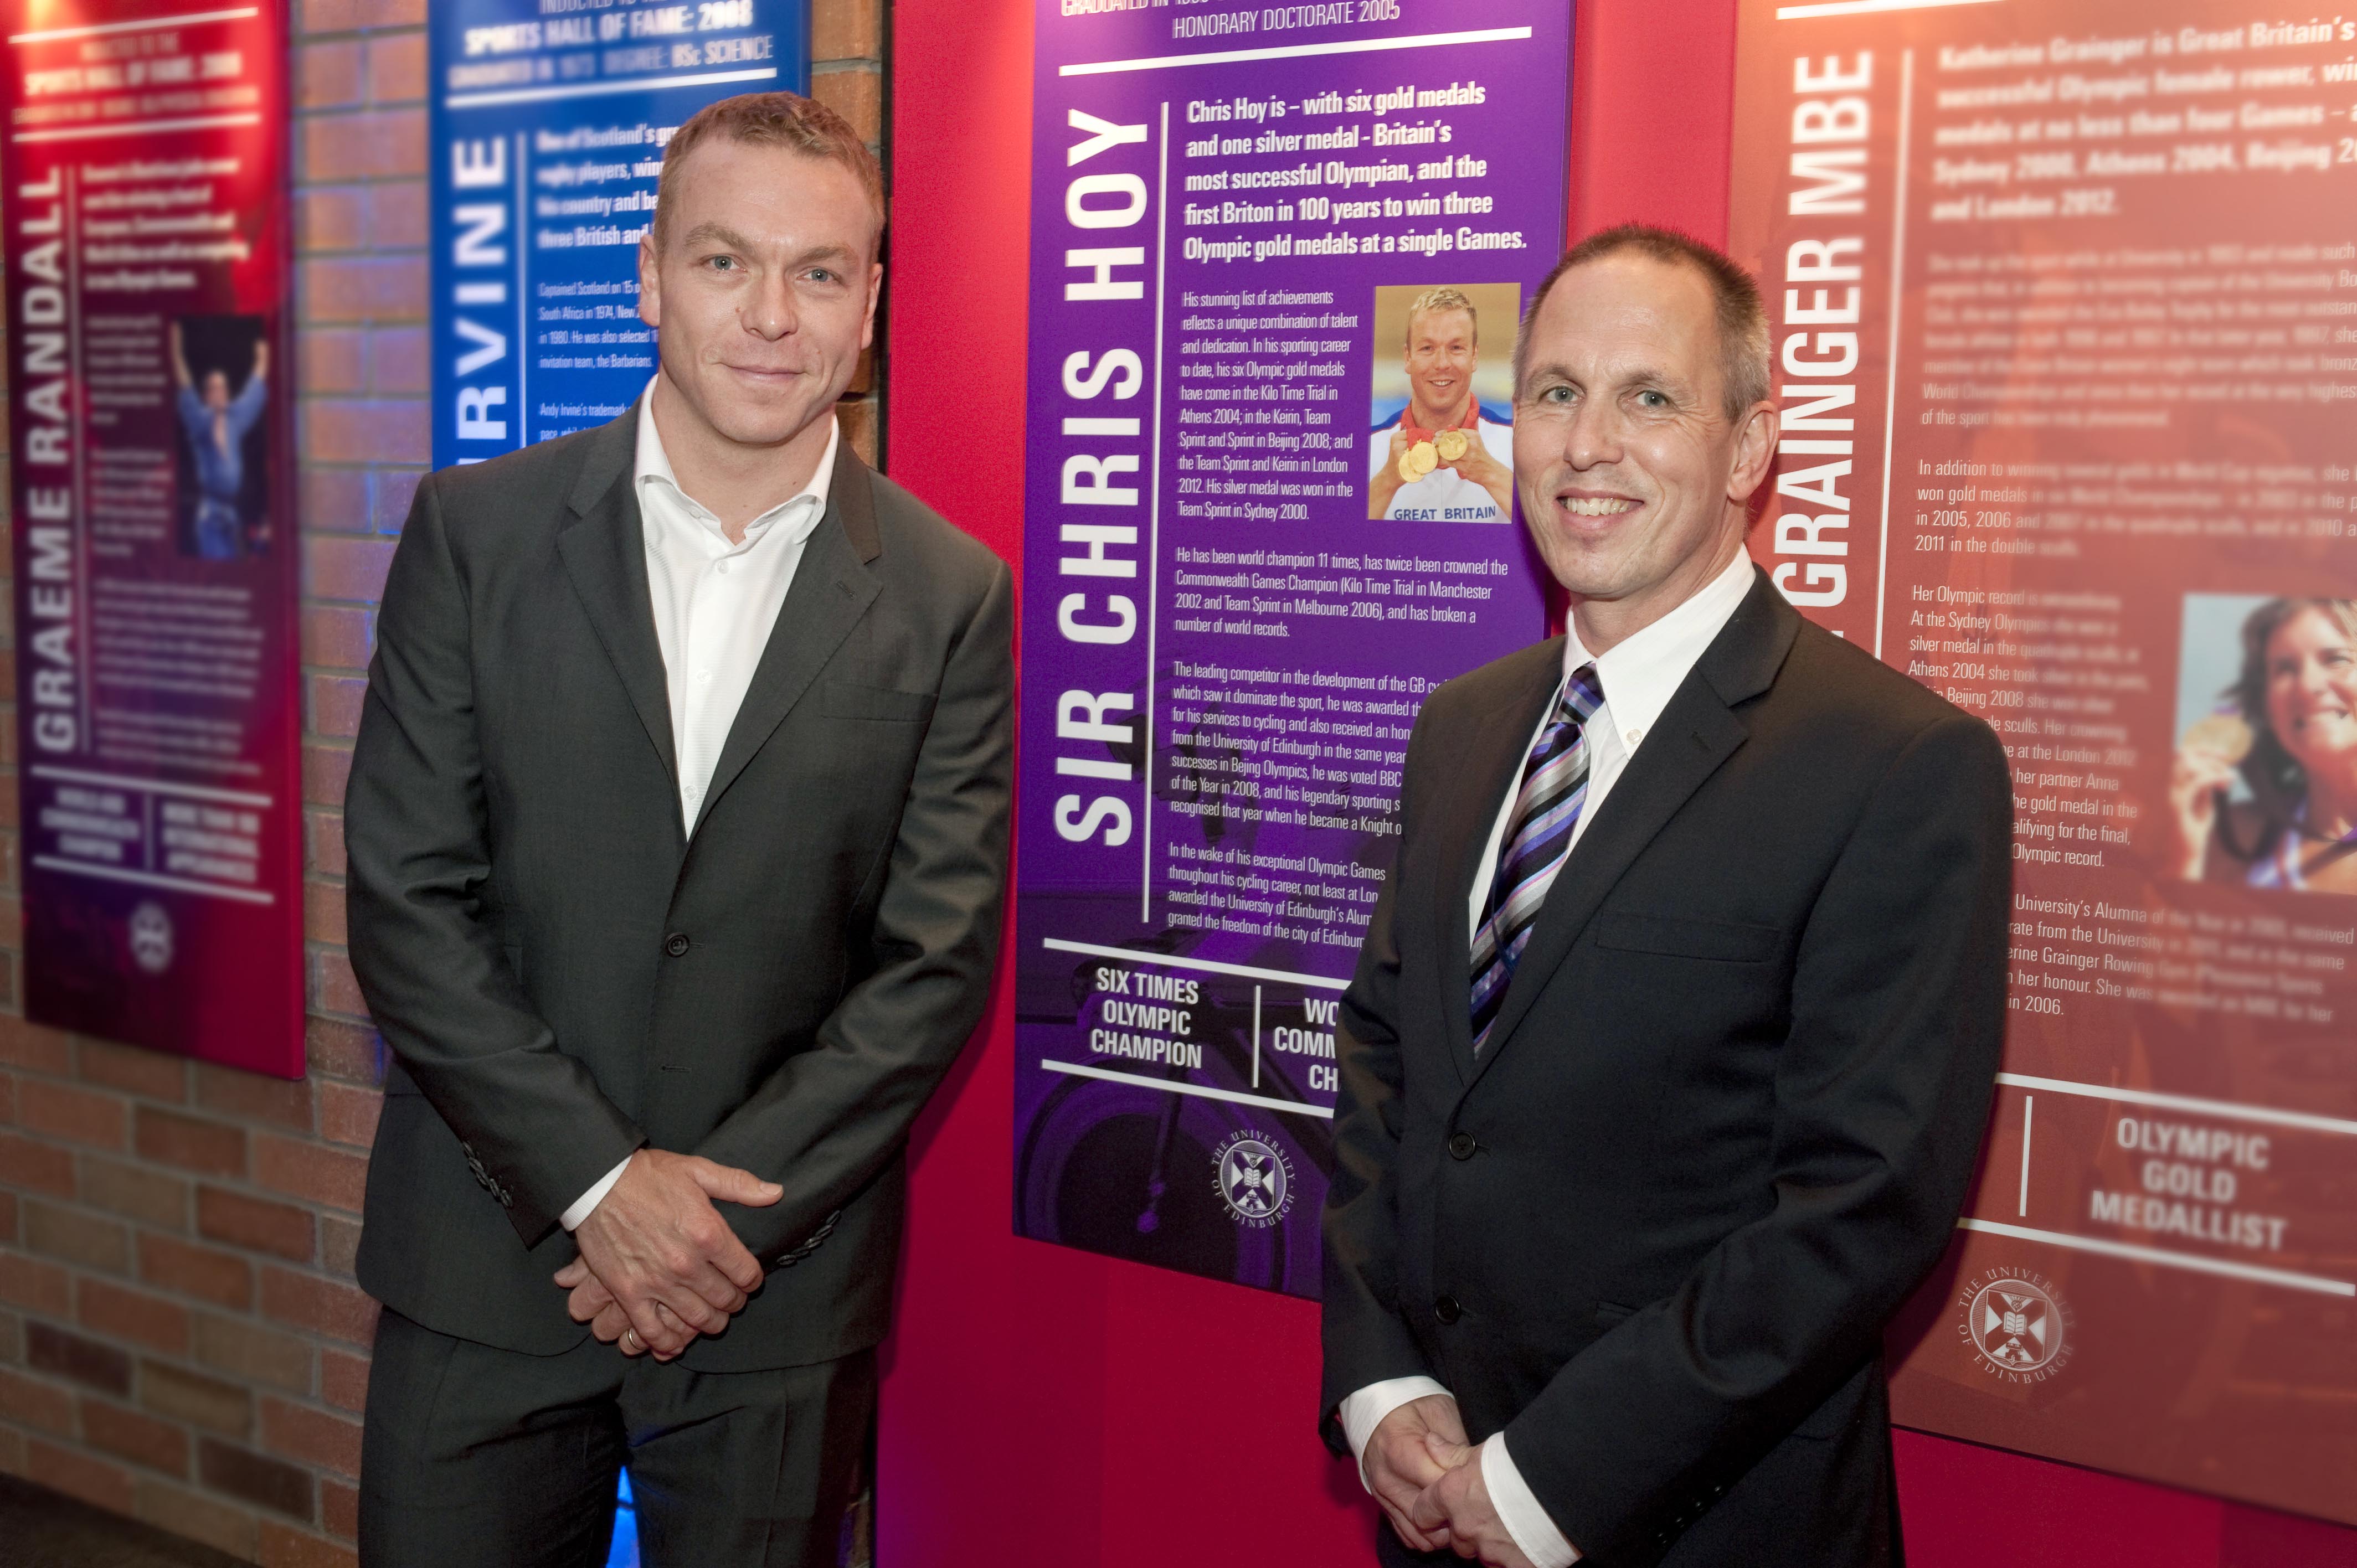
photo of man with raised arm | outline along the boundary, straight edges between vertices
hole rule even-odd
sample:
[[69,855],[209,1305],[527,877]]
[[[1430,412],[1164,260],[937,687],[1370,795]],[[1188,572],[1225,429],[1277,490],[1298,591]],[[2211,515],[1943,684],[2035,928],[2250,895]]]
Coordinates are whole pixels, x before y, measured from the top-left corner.
[[833,1565],[865,1454],[899,1243],[908,1130],[979,1019],[998,941],[1011,783],[1011,575],[1001,561],[858,459],[834,416],[875,326],[884,199],[877,163],[840,116],[784,91],[729,99],[699,112],[668,143],[652,225],[640,245],[640,316],[658,334],[661,369],[633,408],[606,426],[425,478],[393,561],[347,797],[351,962],[393,1058],[370,1176],[359,1279],[382,1304],[366,1414],[359,1553],[371,1568],[499,1568],[602,1563],[620,1466],[630,1470],[642,1560],[656,1568]]
[[1526,527],[1570,605],[1566,631],[1439,687],[1424,704],[1406,753],[1402,842],[1340,1012],[1336,1169],[1325,1214],[1323,1434],[1382,1504],[1379,1561],[1820,1568],[1900,1561],[1881,1332],[1950,1239],[1984,1131],[2004,1025],[2011,800],[2005,753],[1988,726],[1796,613],[1745,553],[1750,506],[1778,453],[1766,320],[1754,282],[1727,256],[1680,233],[1629,225],[1583,241],[1535,291],[1517,351],[1513,467]]

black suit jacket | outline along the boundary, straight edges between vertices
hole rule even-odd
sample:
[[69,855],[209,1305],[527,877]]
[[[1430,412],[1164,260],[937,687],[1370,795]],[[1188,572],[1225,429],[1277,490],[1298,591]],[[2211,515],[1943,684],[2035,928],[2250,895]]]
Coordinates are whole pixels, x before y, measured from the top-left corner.
[[693,832],[683,832],[666,691],[634,487],[635,410],[606,426],[423,480],[391,568],[347,798],[350,955],[364,994],[393,1055],[369,1182],[359,1273],[365,1289],[404,1316],[452,1335],[542,1355],[581,1341],[551,1275],[576,1254],[558,1215],[641,1143],[748,1168],[785,1187],[775,1207],[720,1208],[770,1273],[726,1334],[694,1343],[685,1365],[721,1371],[833,1359],[883,1336],[903,1205],[905,1133],[979,1019],[996,952],[1003,895],[1011,757],[1011,577],[1002,562],[841,447],[829,497],[724,748]]
[[1452,1390],[1475,1440],[1502,1429],[1520,1472],[1572,1543],[1598,1563],[1819,1564],[1885,1561],[1896,1548],[1879,1330],[1941,1253],[1961,1204],[1987,1114],[2003,1023],[2011,797],[2003,751],[1988,726],[1799,617],[1761,575],[1635,754],[1553,885],[1480,1058],[1470,1048],[1469,897],[1493,818],[1561,676],[1561,639],[1518,652],[1437,689],[1424,706],[1406,755],[1403,843],[1341,1009],[1337,1170],[1326,1214],[1324,1429],[1340,1453],[1339,1401],[1376,1380],[1425,1373]]

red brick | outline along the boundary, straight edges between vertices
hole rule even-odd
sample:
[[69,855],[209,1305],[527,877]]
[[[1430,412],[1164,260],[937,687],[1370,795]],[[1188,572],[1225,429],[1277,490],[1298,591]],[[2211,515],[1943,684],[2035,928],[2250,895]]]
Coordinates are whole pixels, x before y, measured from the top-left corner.
[[424,396],[431,391],[430,335],[423,328],[390,328],[377,329],[371,336],[371,387],[378,394]]
[[[31,1023],[18,1016],[0,1015],[0,1062],[59,1076],[68,1076],[71,1070],[70,1036],[64,1032]],[[13,809],[16,792],[10,789],[0,791]]]
[[26,1249],[80,1267],[120,1274],[129,1272],[128,1229],[116,1221],[97,1219],[83,1210],[29,1200],[25,1205],[22,1217]]
[[347,872],[347,861],[341,811],[310,811],[305,816],[306,861],[308,869],[324,875],[341,877]]
[[0,1247],[15,1243],[18,1235],[18,1197],[14,1192],[0,1189]]
[[371,474],[375,493],[373,518],[379,532],[397,534],[405,530],[407,517],[418,485],[425,476],[425,470],[381,467]]
[[253,1393],[245,1388],[160,1361],[143,1359],[139,1365],[138,1387],[141,1404],[160,1415],[242,1438],[251,1428]]
[[304,887],[305,936],[307,940],[343,946],[347,940],[346,889],[341,884],[310,881]]
[[364,49],[357,39],[301,45],[296,51],[294,96],[296,106],[307,109],[351,107],[360,102],[362,91]]
[[301,660],[305,664],[328,669],[365,671],[372,652],[374,613],[365,607],[335,606],[305,606],[300,616]]
[[425,17],[425,0],[304,0],[300,9],[301,29],[305,34],[344,32],[373,27],[413,27],[422,25]]
[[380,1091],[323,1082],[319,1087],[320,1105],[320,1131],[323,1136],[334,1142],[367,1148],[371,1145],[382,1110],[382,1097]]
[[377,1305],[356,1286],[274,1267],[264,1267],[262,1281],[262,1312],[265,1318],[294,1327],[306,1329],[364,1347],[371,1344],[378,1311]]
[[85,1328],[118,1340],[125,1340],[170,1354],[185,1354],[189,1343],[189,1311],[178,1303],[86,1277],[77,1283],[78,1320]]
[[262,1524],[261,1568],[358,1568],[356,1552],[310,1534],[266,1521]]
[[[382,182],[371,188],[371,244],[378,252],[424,247],[427,241],[428,184],[423,179]],[[412,262],[421,274],[426,270],[425,258],[421,254]]]
[[385,1056],[381,1036],[371,1026],[314,1016],[307,1019],[307,1059],[313,1071],[371,1084],[382,1082]]
[[139,1273],[144,1283],[224,1306],[242,1309],[251,1305],[253,1292],[252,1264],[235,1254],[157,1235],[143,1234],[138,1240]]
[[206,1487],[307,1522],[313,1516],[313,1492],[311,1477],[303,1470],[210,1437],[203,1437],[199,1444],[199,1474]]
[[366,1016],[366,1002],[346,955],[332,951],[322,951],[313,956],[312,1004],[322,1011]]
[[348,1541],[356,1540],[358,1520],[358,1494],[356,1488],[335,1481],[321,1479],[319,1498],[322,1525],[330,1534]]
[[331,1350],[322,1350],[320,1368],[321,1395],[325,1402],[359,1414],[364,1410],[371,1362],[369,1359]]
[[340,807],[344,800],[351,757],[350,747],[328,743],[305,744],[301,752],[302,789],[307,805]]
[[21,946],[23,939],[23,918],[21,899],[11,894],[0,894],[0,945]]
[[877,461],[877,425],[874,404],[865,401],[841,403],[837,405],[838,416],[845,438],[863,459],[873,467]]
[[373,193],[368,187],[316,188],[296,192],[294,205],[296,244],[297,254],[307,259],[326,252],[360,251],[367,248],[372,218]]
[[404,108],[310,116],[301,122],[303,177],[307,182],[328,182],[418,176],[425,172],[425,112],[423,108]]
[[[430,407],[424,398],[389,399],[312,399],[304,405],[303,450],[307,459],[317,462],[361,462],[424,463],[431,459]],[[332,593],[315,587],[312,591],[320,597],[376,596]]]
[[17,1118],[27,1130],[101,1148],[120,1149],[126,1144],[127,1102],[113,1093],[37,1079],[23,1079],[18,1095]]
[[307,466],[301,469],[298,483],[307,534],[363,534],[370,532],[370,486],[368,470],[359,467]]
[[135,1483],[131,1472],[122,1466],[35,1438],[27,1443],[27,1478],[90,1504],[121,1514],[131,1514],[135,1506]]
[[357,1213],[363,1208],[367,1166],[367,1157],[290,1139],[258,1133],[254,1144],[254,1178],[257,1184],[276,1192]]
[[358,328],[311,328],[298,335],[303,391],[308,395],[360,393],[368,390],[367,335]]
[[258,1520],[249,1510],[149,1477],[137,1477],[136,1516],[145,1522],[208,1545],[242,1562],[253,1562],[259,1552]]
[[12,1251],[0,1251],[0,1301],[57,1317],[70,1316],[70,1278],[64,1268]]
[[73,1396],[66,1388],[0,1368],[0,1419],[70,1436],[73,1434]]
[[0,1184],[70,1198],[74,1192],[73,1159],[66,1150],[12,1133],[0,1133]]
[[362,1228],[358,1220],[323,1215],[320,1221],[320,1241],[318,1265],[322,1271],[341,1278],[355,1278],[357,1272],[357,1252]]
[[38,1320],[26,1325],[26,1362],[33,1369],[121,1397],[128,1397],[132,1385],[132,1361],[128,1354],[118,1347]]
[[264,1384],[307,1396],[312,1385],[314,1353],[311,1345],[295,1336],[265,1327],[243,1318],[201,1313],[196,1323],[195,1355],[198,1361],[248,1384]]
[[206,1185],[197,1190],[198,1231],[207,1239],[298,1262],[310,1262],[315,1251],[315,1217],[306,1209]]
[[81,1039],[76,1042],[76,1072],[85,1081],[155,1100],[178,1103],[186,1099],[187,1058],[135,1047],[91,1039]]
[[190,1185],[186,1179],[88,1154],[80,1159],[81,1200],[85,1204],[161,1229],[185,1232],[188,1224]]
[[0,1426],[0,1475],[23,1476],[28,1467],[26,1456],[27,1439],[22,1432],[13,1427]]
[[196,1069],[196,1099],[201,1107],[243,1122],[267,1122],[281,1126],[307,1131],[312,1125],[311,1096],[307,1082],[200,1063]]
[[305,535],[306,595],[321,599],[363,600],[372,604],[381,598],[395,541],[371,538],[313,534]]
[[105,1402],[84,1397],[81,1402],[81,1427],[84,1442],[105,1453],[178,1477],[188,1474],[188,1438],[179,1427]]
[[135,1117],[135,1144],[142,1158],[202,1174],[242,1176],[246,1168],[246,1139],[242,1129],[147,1106],[139,1106]]
[[369,683],[364,676],[343,676],[312,673],[305,677],[307,726],[317,734],[349,739],[356,735],[363,699]]
[[879,138],[881,126],[882,79],[878,72],[856,69],[813,73],[810,96],[842,115],[863,140],[874,145]]
[[425,96],[427,65],[425,36],[422,32],[376,37],[371,40],[367,66],[370,101],[379,105],[420,101]]
[[[307,311],[306,325],[327,322],[419,322],[427,318],[428,271],[423,257],[355,255],[307,258],[301,263]],[[386,199],[381,193],[371,193],[372,201]]]
[[264,1398],[261,1407],[261,1424],[264,1447],[273,1453],[357,1479],[361,1462],[361,1423],[274,1398]]
[[881,0],[823,0],[811,8],[811,46],[813,60],[831,60],[857,58],[875,59],[882,53]]
[[16,1121],[16,1079],[11,1074],[0,1073],[0,1125],[14,1124]]

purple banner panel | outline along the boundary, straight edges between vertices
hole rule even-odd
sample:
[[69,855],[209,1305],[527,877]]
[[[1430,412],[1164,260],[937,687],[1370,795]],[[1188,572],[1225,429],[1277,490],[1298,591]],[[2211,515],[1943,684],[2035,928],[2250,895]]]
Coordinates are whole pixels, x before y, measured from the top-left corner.
[[39,1022],[290,1078],[304,1072],[303,870],[288,292],[286,8],[283,1],[208,9],[188,0],[66,0],[14,8],[0,74],[10,439],[27,1015]]
[[1397,840],[1405,743],[1427,691],[1544,633],[1542,578],[1517,524],[1512,486],[1512,356],[1523,297],[1561,252],[1566,199],[1570,7],[1540,0],[1368,0],[1222,11],[1201,5],[1041,0],[1037,28],[1028,444],[1023,784],[1018,837],[1016,1227],[1018,1234],[1304,1296],[1318,1292],[1318,1218],[1330,1170],[1336,1007]]

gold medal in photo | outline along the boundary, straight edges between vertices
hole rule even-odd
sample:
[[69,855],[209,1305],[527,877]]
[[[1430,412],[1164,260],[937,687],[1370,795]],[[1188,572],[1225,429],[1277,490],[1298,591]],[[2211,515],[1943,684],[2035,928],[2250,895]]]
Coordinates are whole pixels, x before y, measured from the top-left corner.
[[1411,446],[1399,458],[1397,469],[1404,483],[1414,483],[1429,474],[1437,467],[1438,458],[1432,442],[1420,440]]
[[1453,462],[1464,456],[1469,448],[1470,441],[1462,428],[1450,428],[1438,432],[1433,444],[1439,460]]
[[2255,735],[2249,724],[2240,716],[2230,714],[2214,714],[2197,721],[2186,730],[2180,744],[2183,748],[2205,750],[2216,754],[2231,764],[2239,765],[2249,754],[2255,743]]

